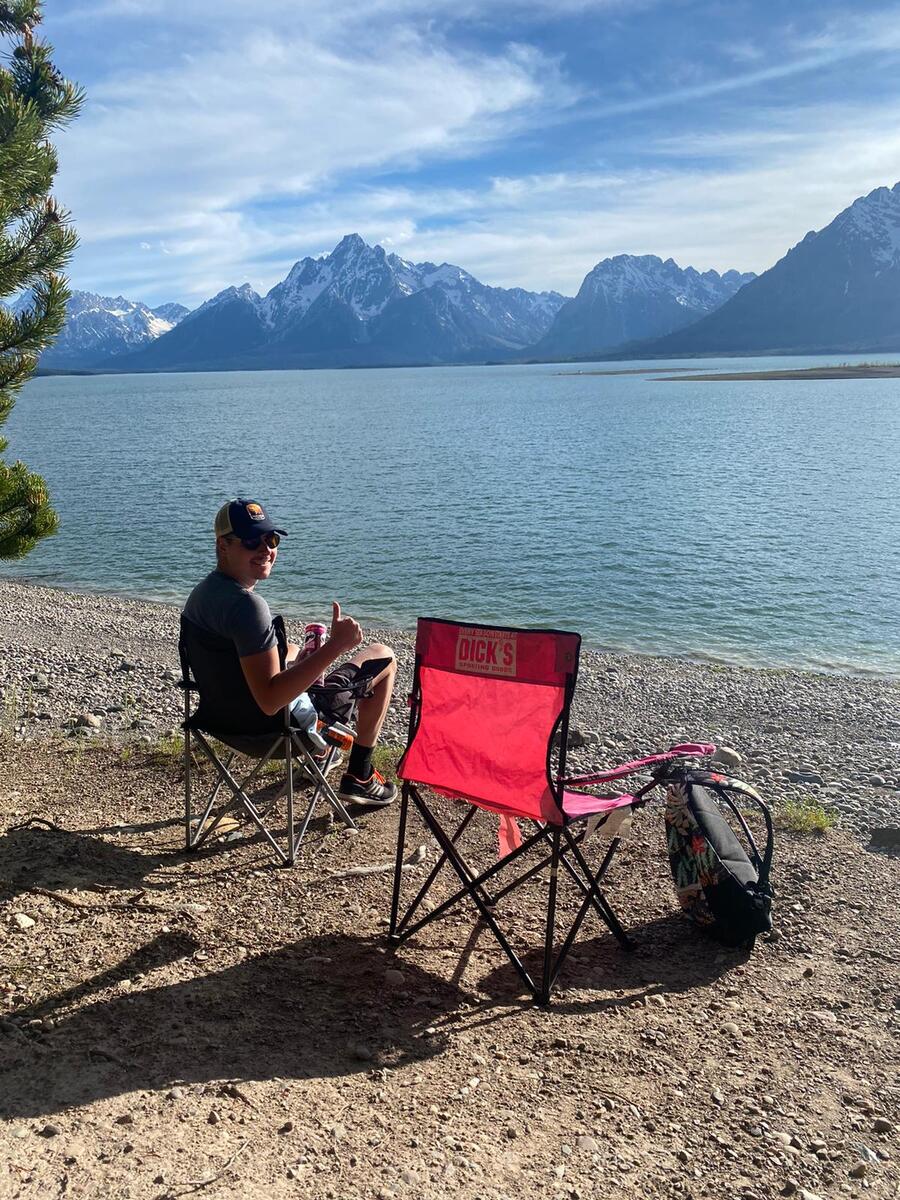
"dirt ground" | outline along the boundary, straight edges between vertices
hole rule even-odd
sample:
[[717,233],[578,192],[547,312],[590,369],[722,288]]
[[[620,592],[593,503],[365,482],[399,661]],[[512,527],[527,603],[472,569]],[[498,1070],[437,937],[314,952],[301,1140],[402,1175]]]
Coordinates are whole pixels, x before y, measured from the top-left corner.
[[[317,822],[295,868],[277,868],[258,839],[218,843],[197,856],[182,853],[182,784],[177,761],[72,740],[65,746],[8,747],[0,761],[0,1197],[324,1197],[637,1198],[900,1197],[900,937],[900,860],[866,850],[838,830],[818,839],[779,833],[776,849],[776,934],[748,955],[710,943],[678,913],[664,852],[660,804],[644,809],[609,878],[608,897],[640,946],[623,953],[606,929],[588,919],[550,1009],[534,1008],[488,932],[460,907],[394,954],[385,941],[391,873],[342,876],[347,870],[391,861],[398,812],[366,814],[358,835]],[[540,946],[538,907],[519,924],[521,948]],[[543,899],[546,881],[539,878],[520,891],[517,911]],[[484,816],[481,848],[496,847],[496,821]],[[409,887],[422,880],[432,856],[409,872]],[[408,846],[427,842],[417,826]]]

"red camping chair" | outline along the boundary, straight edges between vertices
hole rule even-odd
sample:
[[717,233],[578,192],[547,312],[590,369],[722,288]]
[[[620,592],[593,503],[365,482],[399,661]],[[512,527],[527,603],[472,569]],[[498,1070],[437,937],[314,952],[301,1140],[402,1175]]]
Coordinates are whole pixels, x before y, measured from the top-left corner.
[[[567,788],[599,784],[674,758],[711,755],[713,746],[686,745],[591,776],[565,777],[565,764],[570,708],[575,688],[581,639],[577,633],[471,626],[424,617],[418,621],[408,743],[397,772],[403,782],[389,936],[396,946],[469,896],[538,1004],[545,1004],[587,913],[592,909],[625,948],[633,946],[600,888],[623,834],[622,823],[656,783],[648,783],[634,794],[600,796]],[[546,905],[543,969],[536,981],[515,952],[494,913],[498,901],[547,866],[551,867]],[[402,916],[400,908],[404,847],[410,800],[439,845],[440,857]],[[481,809],[500,815],[500,858],[480,874],[463,858],[458,844],[465,830]],[[560,865],[580,892],[580,905],[555,957],[555,928]],[[422,788],[465,802],[469,806],[454,832],[445,831]],[[462,886],[428,912],[421,909],[424,899],[446,863],[454,870]],[[486,885],[536,847],[541,861],[495,892]],[[606,824],[611,837],[598,867],[590,865],[584,849],[585,835]],[[530,821],[534,831],[522,838],[516,820]]]

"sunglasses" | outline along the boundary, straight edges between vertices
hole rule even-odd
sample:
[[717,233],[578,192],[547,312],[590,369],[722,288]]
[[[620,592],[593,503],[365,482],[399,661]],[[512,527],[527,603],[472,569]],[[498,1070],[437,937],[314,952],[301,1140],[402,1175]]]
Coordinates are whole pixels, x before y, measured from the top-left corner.
[[[280,545],[281,537],[277,532],[271,531],[258,536],[244,539],[239,539],[243,547],[250,551],[255,551],[264,543],[268,549],[275,549]],[[233,540],[235,535],[230,535]]]

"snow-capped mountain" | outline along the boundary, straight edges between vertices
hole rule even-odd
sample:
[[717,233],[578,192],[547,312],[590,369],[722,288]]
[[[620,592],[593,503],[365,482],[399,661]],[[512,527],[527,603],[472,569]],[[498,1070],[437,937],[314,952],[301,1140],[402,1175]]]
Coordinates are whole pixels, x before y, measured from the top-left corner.
[[128,369],[203,369],[234,366],[267,367],[433,363],[471,361],[515,355],[542,336],[566,298],[557,293],[488,287],[457,266],[409,262],[352,234],[344,237],[329,255],[297,261],[284,279],[261,298],[249,285],[227,288],[192,313],[164,338],[128,358]]
[[[57,340],[41,357],[40,367],[72,369],[95,365],[100,361],[133,351],[155,340],[175,327],[190,310],[179,304],[169,302],[153,310],[141,302],[130,301],[121,296],[113,298],[73,289],[67,308],[66,322]],[[14,308],[20,309],[28,303],[28,296],[21,298]]]
[[462,269],[449,264],[413,263],[387,252],[380,246],[368,246],[358,234],[346,235],[331,254],[321,259],[306,258],[296,264],[285,280],[270,291],[263,303],[263,315],[268,325],[283,341],[293,336],[322,296],[346,306],[359,321],[366,324],[381,316],[392,303],[402,301],[419,292],[434,289],[444,294],[449,307],[470,318],[485,338],[496,339],[498,344],[518,348],[534,340],[534,330],[544,331],[565,298],[554,292],[531,293],[520,289],[490,288]]
[[819,232],[810,232],[775,265],[746,286],[717,311],[680,332],[653,342],[643,349],[653,354],[871,352],[900,350],[900,182],[891,188],[881,187],[855,201]]
[[576,297],[561,307],[547,333],[533,349],[537,356],[568,358],[599,353],[633,340],[657,336],[686,326],[719,307],[755,275],[730,270],[721,275],[715,269],[700,273],[692,267],[682,269],[670,258],[664,261],[655,255],[620,255],[600,261],[586,276]]

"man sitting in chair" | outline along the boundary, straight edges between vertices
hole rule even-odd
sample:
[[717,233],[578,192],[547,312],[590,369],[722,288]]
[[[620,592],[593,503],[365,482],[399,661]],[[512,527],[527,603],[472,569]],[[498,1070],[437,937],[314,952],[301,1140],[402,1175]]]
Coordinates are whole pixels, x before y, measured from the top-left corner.
[[[356,739],[337,793],[343,801],[366,806],[385,806],[394,799],[397,789],[374,770],[372,758],[393,691],[396,663],[392,648],[378,642],[356,651],[348,661],[329,673],[331,665],[361,643],[362,631],[356,619],[341,614],[340,605],[334,601],[330,637],[320,648],[299,660],[300,648],[289,642],[285,666],[281,668],[272,616],[267,602],[254,591],[257,583],[268,578],[276,561],[278,544],[287,531],[276,527],[260,503],[238,498],[223,505],[214,518],[217,567],[191,591],[183,614],[197,626],[234,643],[250,693],[261,711],[271,717],[290,704],[304,726],[311,701],[318,706],[326,705],[328,696],[358,695]],[[314,686],[320,675],[326,675],[324,687]]]

